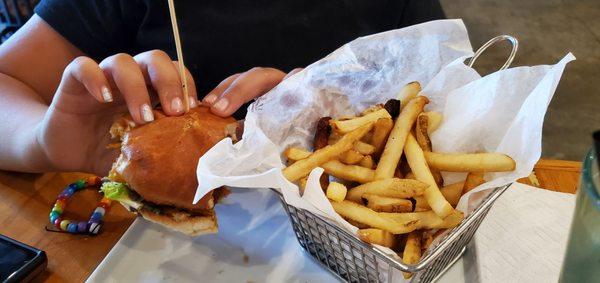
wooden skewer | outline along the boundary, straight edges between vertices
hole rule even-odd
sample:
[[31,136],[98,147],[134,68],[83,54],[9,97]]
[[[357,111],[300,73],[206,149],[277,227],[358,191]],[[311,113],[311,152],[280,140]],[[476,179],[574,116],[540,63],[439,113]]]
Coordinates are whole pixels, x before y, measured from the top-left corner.
[[182,52],[181,42],[179,32],[178,26],[175,9],[174,0],[168,0],[168,4],[174,37],[175,42],[179,68],[180,77],[182,85],[184,97],[183,101],[185,112],[189,112],[189,100],[187,84],[186,80],[186,76],[184,60]]

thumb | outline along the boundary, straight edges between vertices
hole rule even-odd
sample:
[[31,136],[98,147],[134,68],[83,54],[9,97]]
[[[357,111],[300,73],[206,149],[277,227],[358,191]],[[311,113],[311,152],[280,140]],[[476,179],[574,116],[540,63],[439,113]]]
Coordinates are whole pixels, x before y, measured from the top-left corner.
[[220,96],[211,107],[211,112],[220,116],[229,116],[239,109],[243,104],[261,96],[279,84],[285,75],[282,71],[272,68],[264,68],[256,67],[238,76],[231,84]]

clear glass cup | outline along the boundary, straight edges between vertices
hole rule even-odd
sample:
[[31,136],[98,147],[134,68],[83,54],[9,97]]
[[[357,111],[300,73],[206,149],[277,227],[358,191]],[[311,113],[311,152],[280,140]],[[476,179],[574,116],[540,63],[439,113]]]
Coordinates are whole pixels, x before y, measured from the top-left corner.
[[598,161],[594,150],[590,150],[584,160],[577,195],[576,205],[567,246],[566,252],[560,276],[559,282],[600,282],[600,179],[598,167]]

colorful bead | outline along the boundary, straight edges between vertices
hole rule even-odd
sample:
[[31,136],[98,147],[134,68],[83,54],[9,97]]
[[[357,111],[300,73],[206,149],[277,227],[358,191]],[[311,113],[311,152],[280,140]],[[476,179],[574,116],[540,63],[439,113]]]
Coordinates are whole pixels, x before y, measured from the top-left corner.
[[94,213],[98,213],[102,216],[106,215],[105,214],[105,209],[101,207],[97,207],[94,211]]
[[67,226],[67,231],[71,233],[76,233],[77,231],[77,224],[75,223],[69,223]]
[[77,190],[78,190],[82,189],[86,187],[86,181],[82,179],[78,180],[73,184],[75,185]]
[[62,221],[62,218],[58,217],[60,218],[58,218],[54,221],[53,222],[54,226],[58,229],[60,229],[60,225]]
[[67,199],[58,199],[55,204],[55,206],[59,206],[64,209],[66,207],[67,203]]
[[83,189],[87,186],[95,186],[101,184],[104,180],[96,176],[93,176],[81,179],[69,185],[59,194],[55,203],[49,215],[49,219],[52,225],[63,231],[71,233],[93,234],[94,235],[98,233],[100,229],[103,217],[109,209],[112,201],[104,197],[103,197],[94,210],[88,222],[80,222],[67,220],[63,220],[61,216],[68,202],[68,199],[76,192]]
[[66,196],[70,197],[75,193],[76,189],[76,188],[69,187],[69,188],[64,191],[65,195],[68,195]]
[[86,178],[86,182],[88,186],[95,186],[100,185],[101,181],[101,178],[97,176],[91,176]]
[[62,220],[60,223],[60,229],[64,231],[67,231],[67,227],[69,223],[70,225],[70,221],[68,220]]
[[88,232],[93,235],[99,234],[98,233],[100,229],[101,225],[100,223],[92,222],[90,223],[89,224],[89,228]]
[[54,221],[60,217],[61,213],[53,210],[53,212],[52,210],[49,216],[50,220],[50,222],[54,223]]
[[53,207],[51,212],[55,212],[59,214],[61,214],[63,212],[63,208],[59,205],[55,204],[55,206]]
[[87,230],[87,223],[82,221],[77,223],[77,232],[80,233],[85,233]]
[[90,220],[96,222],[100,222],[102,218],[102,215],[100,213],[96,212],[94,212],[91,217]]

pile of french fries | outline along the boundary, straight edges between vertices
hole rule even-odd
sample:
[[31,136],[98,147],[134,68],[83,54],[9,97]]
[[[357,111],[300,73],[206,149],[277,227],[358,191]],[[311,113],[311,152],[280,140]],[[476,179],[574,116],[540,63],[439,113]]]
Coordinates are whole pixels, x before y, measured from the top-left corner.
[[[463,194],[484,183],[484,173],[515,170],[515,161],[505,154],[493,153],[476,153],[454,154],[433,152],[429,136],[441,124],[442,114],[435,112],[424,112],[425,105],[429,102],[426,97],[417,95],[422,90],[418,81],[406,85],[396,99],[390,100],[383,105],[376,105],[362,112],[359,116],[334,119],[325,116],[317,122],[313,152],[292,146],[284,152],[289,164],[282,172],[290,182],[296,182],[303,192],[308,175],[315,167],[321,167],[326,172],[320,180],[322,188],[326,188],[326,194],[336,212],[359,229],[358,236],[363,241],[391,248],[398,253],[406,264],[417,264],[422,253],[443,230],[459,226],[465,215],[454,208]],[[441,174],[442,171],[453,172],[468,172],[465,182],[445,184]],[[411,278],[411,273],[404,273],[405,278]]]

